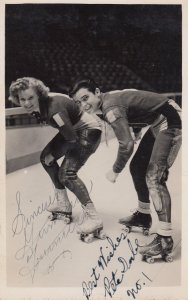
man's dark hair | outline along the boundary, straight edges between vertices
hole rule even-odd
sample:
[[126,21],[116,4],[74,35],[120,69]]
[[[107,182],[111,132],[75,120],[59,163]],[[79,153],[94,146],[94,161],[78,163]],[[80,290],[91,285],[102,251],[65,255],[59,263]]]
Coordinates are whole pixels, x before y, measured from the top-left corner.
[[86,79],[78,80],[69,91],[69,96],[72,98],[77,91],[82,88],[87,88],[90,92],[95,93],[96,88],[98,88],[98,86],[94,80],[93,79],[85,78]]

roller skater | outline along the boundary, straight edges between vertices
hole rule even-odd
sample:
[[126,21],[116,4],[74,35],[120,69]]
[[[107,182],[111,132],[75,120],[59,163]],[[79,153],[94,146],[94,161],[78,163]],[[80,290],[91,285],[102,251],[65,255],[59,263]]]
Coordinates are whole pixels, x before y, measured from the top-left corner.
[[[135,90],[131,89],[119,90],[102,93],[93,79],[86,78],[75,83],[69,94],[86,111],[92,114],[95,113],[109,124],[113,129],[118,141],[119,145],[116,159],[111,169],[107,172],[106,177],[110,182],[115,183],[119,175],[122,171],[133,153],[135,141],[131,133],[130,128],[136,126],[133,124],[143,124],[143,127],[149,124],[149,128],[143,136],[135,153],[130,163],[130,170],[138,197],[138,206],[137,213],[127,219],[119,220],[126,225],[135,224],[143,226],[144,234],[146,231],[144,226],[147,225],[147,229],[151,226],[150,219],[150,199],[152,199],[159,221],[159,225],[157,233],[161,238],[161,244],[165,241],[171,248],[172,235],[171,212],[171,198],[166,183],[170,168],[173,164],[176,158],[181,145],[181,124],[180,107],[172,99],[168,99],[166,96],[148,91]],[[138,130],[134,131],[139,138]],[[147,221],[143,221],[144,217]]]
[[53,214],[48,218],[52,221],[57,220],[63,220],[65,224],[69,224],[72,220],[72,207],[70,201],[69,201],[66,189],[55,189],[55,194],[56,202],[50,205],[47,210]]
[[[72,221],[72,208],[67,195],[66,189],[70,190],[80,202],[83,207],[93,204],[87,189],[83,181],[79,178],[77,173],[99,146],[101,139],[101,125],[97,119],[82,110],[81,107],[66,95],[58,93],[50,93],[49,88],[45,86],[43,82],[37,79],[29,77],[24,77],[18,79],[12,83],[9,90],[10,94],[9,100],[23,107],[29,114],[33,114],[41,124],[48,124],[59,131],[52,140],[46,146],[41,153],[40,160],[42,165],[50,177],[55,187],[56,201],[54,205],[48,208],[52,215],[51,220],[62,219],[66,224]],[[58,160],[62,157],[64,157],[61,165],[58,164]],[[103,225],[101,220],[100,226]]]
[[123,218],[122,217],[119,221],[119,223],[125,225],[125,229],[124,230],[128,233],[132,231],[132,228],[137,227],[142,229],[144,235],[146,236],[149,234],[149,230],[152,224],[152,220],[151,216],[149,212],[147,213],[143,213],[139,211],[139,207],[133,214],[133,215]]
[[154,263],[156,257],[162,257],[163,260],[167,262],[172,262],[173,260],[172,254],[173,245],[173,241],[171,236],[162,236],[158,234],[156,234],[156,235],[152,242],[145,246],[142,246],[139,251],[139,253],[142,255],[142,259],[147,262],[150,263]]
[[103,224],[102,220],[99,216],[93,204],[94,203],[89,203],[85,206],[81,206],[83,207],[84,214],[83,215],[83,219],[80,225],[79,226],[77,233],[80,234],[80,239],[85,242],[88,243],[92,242],[94,238],[105,239],[106,237],[105,233],[103,231]]

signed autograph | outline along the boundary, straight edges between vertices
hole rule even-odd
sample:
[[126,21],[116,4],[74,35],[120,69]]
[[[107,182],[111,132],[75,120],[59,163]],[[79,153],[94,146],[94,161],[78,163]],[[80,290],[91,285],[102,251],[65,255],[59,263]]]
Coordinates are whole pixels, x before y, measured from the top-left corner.
[[[35,211],[33,211],[31,215],[27,216],[24,213],[22,207],[21,195],[19,191],[16,194],[17,213],[12,223],[13,238],[19,235],[22,239],[21,246],[16,250],[15,255],[15,260],[25,262],[20,268],[18,274],[23,277],[30,276],[33,284],[37,268],[38,270],[39,266],[44,259],[51,256],[54,251],[58,248],[64,239],[68,237],[69,234],[74,232],[77,226],[83,223],[84,219],[84,215],[76,220],[76,217],[74,223],[66,224],[59,232],[58,225],[58,221],[51,222],[47,217],[43,222],[42,227],[40,224],[39,228],[35,224],[37,220],[47,209],[55,200],[50,197],[48,201],[40,204]],[[61,255],[64,259],[71,258],[72,254],[71,250],[65,248],[61,253]],[[45,243],[41,242],[46,238],[47,239],[50,232],[54,233],[49,236],[53,236],[53,240],[45,247],[44,248]],[[51,264],[49,268],[50,271],[54,270],[55,263],[59,257],[59,254]],[[75,206],[77,202],[76,198],[72,205]]]
[[[17,208],[16,215],[13,220],[12,224],[12,228],[13,238],[18,237],[18,236],[22,238],[21,245],[15,252],[15,260],[23,262],[23,264],[18,271],[19,275],[23,277],[30,276],[33,284],[37,269],[44,259],[48,257],[48,261],[52,258],[52,254],[55,250],[57,251],[63,240],[67,238],[69,234],[73,233],[79,225],[80,225],[84,222],[85,216],[83,215],[80,217],[74,218],[74,222],[61,227],[61,230],[58,229],[58,221],[49,222],[48,217],[46,220],[42,219],[42,227],[41,224],[41,218],[43,217],[43,213],[47,211],[49,207],[56,201],[55,197],[53,198],[49,197],[47,201],[40,203],[34,211],[28,216],[24,212],[22,206],[22,200],[20,191],[17,191],[16,196],[16,202]],[[60,257],[66,259],[72,259],[72,253],[70,249],[64,249],[61,253],[57,255],[50,265],[48,269],[48,273],[53,272],[55,264]],[[72,207],[73,208],[77,205],[78,199],[76,198],[71,201]],[[90,183],[89,193],[91,193],[93,186],[92,180]],[[49,240],[52,235],[53,240]],[[46,240],[48,244],[46,247]]]
[[[127,290],[127,294],[128,296],[132,296],[133,299],[135,299],[141,289],[145,286],[146,286],[146,281],[152,282],[152,280],[143,272],[142,271],[143,278],[138,279],[135,284],[135,287]],[[144,277],[144,281],[143,279]]]
[[[87,300],[89,300],[91,296],[94,289],[98,286],[98,282],[103,275],[103,284],[105,293],[105,298],[107,295],[111,297],[116,293],[118,287],[123,281],[125,274],[130,270],[138,252],[139,244],[136,238],[133,242],[128,238],[128,234],[121,233],[121,235],[114,241],[109,237],[107,237],[108,246],[104,247],[100,247],[100,254],[96,266],[92,268],[92,272],[91,274],[92,280],[87,282],[83,281],[82,286],[83,292]],[[114,257],[117,250],[119,248],[123,241],[125,241],[129,251],[126,258],[121,256],[117,257],[118,268],[112,271],[110,276],[108,277],[103,274],[106,269],[107,269],[110,263]],[[108,249],[108,253],[104,254],[104,250]]]
[[70,250],[66,250],[62,252],[56,257],[48,268],[48,273],[52,272],[53,270],[54,272],[54,266],[58,259],[62,257],[63,255],[63,259],[64,258],[68,256],[72,259],[72,254]]

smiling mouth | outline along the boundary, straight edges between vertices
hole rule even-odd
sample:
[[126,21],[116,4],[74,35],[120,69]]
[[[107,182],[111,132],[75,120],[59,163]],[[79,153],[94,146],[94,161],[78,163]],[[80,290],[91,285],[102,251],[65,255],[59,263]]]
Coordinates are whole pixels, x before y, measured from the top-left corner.
[[34,107],[32,106],[28,107],[25,107],[26,110],[30,110]]
[[92,109],[92,105],[90,104],[86,104],[84,108],[85,111],[88,111]]
[[29,107],[24,107],[27,113],[31,114],[31,112],[32,114],[34,110],[33,106]]

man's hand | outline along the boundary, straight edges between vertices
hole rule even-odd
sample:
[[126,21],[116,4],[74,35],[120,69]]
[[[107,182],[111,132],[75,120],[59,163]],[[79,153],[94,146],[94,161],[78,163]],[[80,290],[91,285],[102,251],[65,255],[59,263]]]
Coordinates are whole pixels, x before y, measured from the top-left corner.
[[45,163],[47,166],[51,166],[55,159],[53,155],[50,153],[46,155],[45,158]]
[[117,178],[119,174],[120,173],[116,173],[112,170],[111,170],[107,172],[106,177],[110,182],[115,183]]
[[142,131],[138,131],[140,132],[135,132],[134,135],[134,142],[135,144],[141,139],[142,135]]

